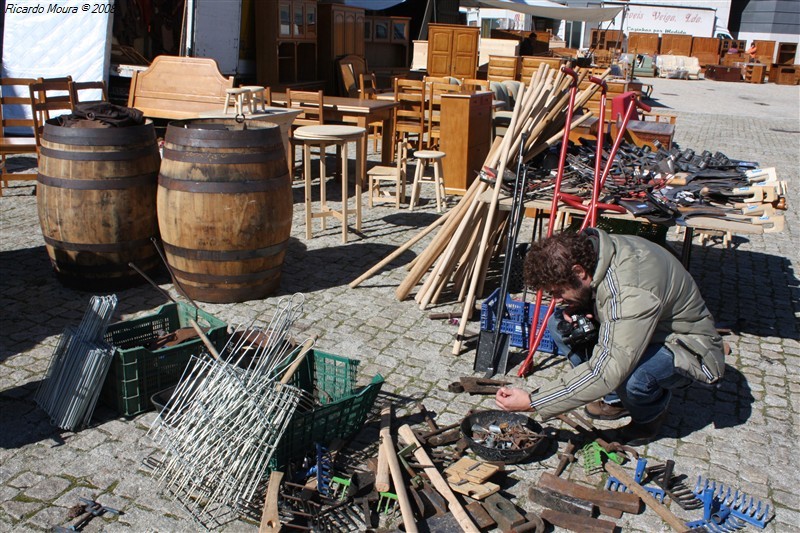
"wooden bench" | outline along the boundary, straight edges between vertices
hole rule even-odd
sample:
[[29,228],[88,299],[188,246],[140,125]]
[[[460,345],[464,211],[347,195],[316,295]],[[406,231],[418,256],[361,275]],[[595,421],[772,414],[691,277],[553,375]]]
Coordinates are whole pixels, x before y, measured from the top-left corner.
[[161,55],[155,58],[147,70],[133,73],[129,95],[128,106],[141,110],[146,117],[153,118],[177,120],[194,118],[213,112],[222,112],[226,95],[226,89],[233,88],[234,77],[224,77],[219,71],[216,61],[209,58],[177,57]]

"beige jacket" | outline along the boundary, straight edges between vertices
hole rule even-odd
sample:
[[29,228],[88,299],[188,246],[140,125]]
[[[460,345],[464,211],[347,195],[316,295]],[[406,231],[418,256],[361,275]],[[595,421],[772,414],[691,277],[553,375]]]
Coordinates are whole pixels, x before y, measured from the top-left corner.
[[559,379],[547,384],[532,398],[531,405],[543,418],[550,418],[601,398],[621,385],[636,367],[648,344],[664,343],[674,354],[676,372],[705,383],[716,383],[724,373],[723,343],[715,328],[713,319],[692,277],[672,254],[663,248],[642,238],[624,235],[610,235],[600,230],[588,230],[598,237],[598,262],[591,285],[595,293],[595,317],[600,323],[599,340],[589,360],[562,374]]

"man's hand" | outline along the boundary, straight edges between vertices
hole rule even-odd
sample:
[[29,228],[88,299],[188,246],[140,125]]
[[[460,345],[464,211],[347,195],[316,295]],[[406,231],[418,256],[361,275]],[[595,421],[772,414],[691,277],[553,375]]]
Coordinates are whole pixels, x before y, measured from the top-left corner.
[[530,405],[531,399],[530,394],[519,388],[511,387],[501,387],[496,394],[496,405],[501,409],[505,411],[533,411]]

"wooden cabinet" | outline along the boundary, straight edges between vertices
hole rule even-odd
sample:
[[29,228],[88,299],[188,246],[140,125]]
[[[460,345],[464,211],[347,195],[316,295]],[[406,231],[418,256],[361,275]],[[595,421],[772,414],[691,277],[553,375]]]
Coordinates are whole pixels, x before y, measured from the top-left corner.
[[628,52],[643,55],[654,55],[659,53],[659,45],[660,43],[659,34],[655,33],[631,32],[628,41]]
[[443,94],[441,98],[441,128],[440,149],[447,154],[443,161],[444,181],[445,189],[448,194],[458,194],[463,195],[476,176],[476,172],[480,170],[491,147],[492,99],[492,92],[480,92],[472,94]]
[[756,62],[767,65],[767,73],[769,70],[769,65],[773,64],[775,59],[776,43],[775,41],[765,40],[755,40],[756,48]]
[[715,65],[720,63],[719,46],[719,38],[703,37],[693,37],[692,39],[691,56],[697,58],[699,63],[703,67],[706,65]]
[[428,35],[428,53],[427,72],[429,76],[450,76],[460,78],[475,78],[476,74],[478,55],[479,28],[459,25],[439,24],[429,24]]
[[395,16],[365,16],[364,23],[365,55],[369,70],[375,73],[380,87],[391,87],[393,77],[406,75],[409,67],[410,47],[410,18]]
[[364,22],[365,18],[363,9],[337,4],[319,4],[318,9],[318,17],[317,38],[318,50],[317,57],[318,65],[317,69],[320,77],[326,80],[325,88],[326,94],[340,94],[339,72],[337,70],[336,59],[346,55],[356,55],[364,57],[365,49]]
[[660,54],[665,55],[675,55],[690,56],[691,54],[692,42],[693,37],[691,35],[675,34],[663,34],[661,38]]
[[591,34],[591,48],[595,50],[611,50],[622,49],[624,38],[623,33],[619,30],[608,30],[592,29]]
[[797,43],[778,43],[778,50],[776,60],[776,64],[780,65],[789,66],[794,64],[797,51]]
[[766,65],[757,63],[750,63],[745,66],[745,71],[744,78],[746,82],[759,84],[764,83],[766,72]]
[[317,62],[317,0],[281,0],[273,1],[255,2],[257,84],[276,88],[291,86],[312,86],[318,83]]

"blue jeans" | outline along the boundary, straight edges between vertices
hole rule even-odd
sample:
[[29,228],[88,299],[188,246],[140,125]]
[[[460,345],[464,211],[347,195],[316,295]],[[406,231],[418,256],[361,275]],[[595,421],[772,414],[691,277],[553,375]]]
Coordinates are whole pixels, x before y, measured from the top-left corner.
[[[639,423],[646,423],[655,419],[666,409],[671,398],[671,390],[688,386],[692,380],[675,372],[673,353],[663,344],[656,343],[648,345],[638,365],[616,390],[602,398],[605,402],[611,404],[621,402],[630,413],[633,420]],[[548,330],[560,353],[565,354],[573,367],[588,360],[592,353],[593,346],[573,351],[564,341],[556,326],[563,313],[558,308],[548,322]]]

